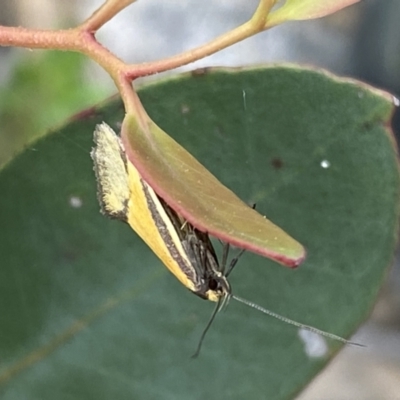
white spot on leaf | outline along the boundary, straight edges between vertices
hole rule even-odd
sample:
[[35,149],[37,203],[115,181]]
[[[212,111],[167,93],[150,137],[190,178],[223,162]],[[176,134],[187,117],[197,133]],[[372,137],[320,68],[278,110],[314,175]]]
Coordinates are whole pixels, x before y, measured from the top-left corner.
[[319,358],[327,355],[328,347],[325,339],[321,336],[316,333],[310,331],[303,328],[299,328],[298,334],[304,345],[304,350],[306,354],[309,358]]
[[81,208],[83,203],[81,198],[76,196],[71,196],[69,199],[69,204],[74,208]]
[[326,169],[330,167],[330,162],[327,160],[322,160],[320,164],[322,168]]

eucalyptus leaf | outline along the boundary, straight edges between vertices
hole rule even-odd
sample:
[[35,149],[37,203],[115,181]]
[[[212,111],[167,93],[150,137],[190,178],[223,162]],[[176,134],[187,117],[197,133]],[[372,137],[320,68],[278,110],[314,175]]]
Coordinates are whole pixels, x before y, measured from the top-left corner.
[[[2,400],[93,399],[289,399],[299,392],[340,349],[341,343],[323,340],[327,348],[320,354],[310,353],[303,335],[295,327],[273,320],[232,300],[225,312],[219,314],[205,341],[199,359],[190,359],[213,306],[188,292],[166,269],[127,225],[101,216],[96,197],[96,184],[90,154],[94,126],[104,120],[118,131],[125,112],[116,100],[81,114],[61,129],[38,140],[0,171],[0,308],[0,392]],[[283,66],[265,68],[209,71],[205,74],[187,74],[143,87],[139,93],[151,117],[247,204],[257,203],[257,209],[307,246],[308,258],[295,272],[254,254],[245,253],[230,277],[233,292],[283,315],[348,338],[369,313],[393,256],[398,222],[399,178],[394,140],[388,126],[393,107],[390,95],[351,81],[337,79],[323,72]]]
[[336,12],[341,9],[359,2],[361,0],[285,0],[279,8],[268,15],[267,26],[271,27],[287,21],[296,20],[303,20],[319,18]]
[[124,119],[121,132],[121,136],[128,161],[139,171],[140,175],[165,202],[187,221],[200,230],[210,234],[222,241],[246,250],[251,251],[291,267],[297,267],[305,258],[305,252],[304,247],[287,233],[249,205],[245,203],[223,184],[187,151],[151,120],[147,130],[142,130],[134,117],[128,114]]

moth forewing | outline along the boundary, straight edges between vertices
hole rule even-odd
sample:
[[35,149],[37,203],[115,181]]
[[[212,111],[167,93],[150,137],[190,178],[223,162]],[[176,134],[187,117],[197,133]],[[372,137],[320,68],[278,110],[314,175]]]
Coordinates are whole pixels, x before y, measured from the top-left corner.
[[192,291],[196,290],[193,279],[191,279],[192,268],[189,260],[183,249],[182,244],[176,229],[172,223],[163,206],[151,187],[143,180],[136,169],[126,158],[124,149],[119,138],[107,124],[97,125],[94,135],[95,146],[91,153],[94,163],[94,168],[98,185],[98,196],[102,212],[110,217],[120,219],[128,223],[160,259],[164,264],[178,279],[182,284]]
[[180,216],[161,199],[159,199],[172,224],[173,224],[179,237],[185,254],[190,263],[191,272],[189,277],[193,282],[193,292],[200,297],[208,300],[217,302],[221,296],[219,289],[219,285],[212,285],[215,281],[214,277],[218,267],[218,263],[216,254],[209,238],[208,234],[201,232]]
[[195,291],[196,287],[194,277],[195,274],[191,262],[183,248],[177,229],[169,217],[163,205],[154,191],[146,182],[142,180],[136,169],[129,165],[128,168],[131,185],[134,189],[130,203],[128,215],[128,222],[133,229],[138,233],[161,260],[168,269],[176,276],[179,281],[191,291]]

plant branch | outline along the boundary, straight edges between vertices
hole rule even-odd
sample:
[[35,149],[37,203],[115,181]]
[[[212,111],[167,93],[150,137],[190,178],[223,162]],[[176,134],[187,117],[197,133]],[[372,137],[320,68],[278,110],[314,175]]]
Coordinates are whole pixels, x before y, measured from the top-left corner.
[[139,124],[145,129],[148,117],[137,95],[132,86],[132,80],[138,77],[152,74],[182,66],[212,54],[249,37],[265,29],[268,14],[278,0],[260,0],[256,10],[250,20],[240,26],[197,48],[163,60],[136,65],[128,65],[121,60],[98,42],[95,37],[95,32],[115,15],[136,0],[106,0],[85,22],[73,29],[53,31],[47,30],[36,30],[13,27],[0,27],[0,44],[6,46],[17,46],[21,47],[73,51],[83,53],[96,62],[106,70],[113,80],[119,91],[128,114],[135,115]]
[[73,29],[53,31],[28,29],[16,27],[0,27],[0,44],[6,46],[13,46],[42,49],[65,50],[83,53],[96,62],[106,70],[113,80],[119,91],[125,106],[127,113],[135,116],[142,129],[146,128],[148,117],[132,85],[132,80],[140,76],[156,73],[184,65],[214,53],[257,33],[265,29],[265,22],[270,10],[277,0],[260,0],[258,6],[251,19],[239,27],[198,48],[161,61],[139,65],[128,65],[121,60],[98,42],[95,37],[95,32],[121,10],[137,0],[108,0],[84,22]]
[[0,43],[4,46],[10,46],[23,47],[33,49],[65,50],[83,53],[98,63],[114,78],[116,78],[117,72],[126,68],[126,64],[104,47],[97,41],[92,33],[76,28],[73,29],[53,31],[49,30],[39,30],[16,27],[8,27],[0,26]]
[[77,28],[94,33],[107,22],[110,20],[123,9],[136,1],[137,0],[108,0],[99,8],[85,21]]
[[132,79],[157,73],[173,69],[193,62],[208,56],[252,36],[266,29],[266,23],[267,17],[272,7],[276,4],[277,0],[260,0],[259,4],[256,10],[250,20],[235,29],[220,36],[201,46],[171,57],[158,61],[139,64],[133,64],[129,65],[128,76]]
[[78,28],[54,31],[48,30],[38,30],[15,27],[8,27],[0,26],[0,44],[4,46],[12,46],[39,49],[64,50],[79,52],[87,56],[96,62],[106,70],[113,80],[119,91],[127,109],[133,111],[137,103],[137,99],[133,94],[133,90],[131,82],[127,85],[127,77],[126,75],[127,65],[98,42],[92,33]]
[[81,41],[80,33],[75,29],[51,31],[52,30],[44,30],[28,29],[20,27],[12,27],[0,26],[0,46],[6,46],[23,47],[31,49],[45,49],[68,50],[76,49],[85,46]]

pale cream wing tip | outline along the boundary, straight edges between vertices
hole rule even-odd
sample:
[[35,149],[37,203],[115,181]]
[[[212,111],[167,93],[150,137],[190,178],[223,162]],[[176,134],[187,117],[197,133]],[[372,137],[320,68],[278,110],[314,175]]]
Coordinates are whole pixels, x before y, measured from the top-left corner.
[[91,150],[91,156],[94,162],[94,169],[97,181],[98,197],[102,212],[109,217],[122,220],[126,220],[128,203],[130,197],[130,193],[128,181],[127,164],[124,148],[118,136],[104,121],[102,124],[97,125],[94,134],[95,147]]

